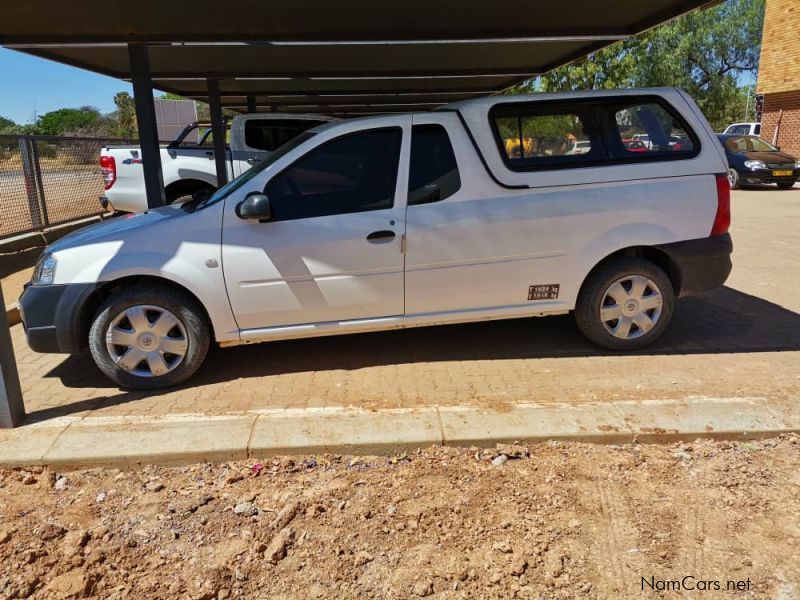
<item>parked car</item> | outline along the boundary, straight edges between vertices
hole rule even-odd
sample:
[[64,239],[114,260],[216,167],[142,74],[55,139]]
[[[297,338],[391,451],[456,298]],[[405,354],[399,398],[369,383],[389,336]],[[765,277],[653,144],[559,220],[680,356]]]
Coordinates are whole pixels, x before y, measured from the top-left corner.
[[[672,318],[678,296],[721,286],[730,272],[729,191],[724,152],[698,108],[684,92],[672,88],[488,97],[454,104],[428,113],[379,116],[329,123],[305,131],[208,198],[137,213],[79,230],[46,248],[19,302],[28,342],[35,351],[73,353],[88,346],[100,370],[120,386],[145,389],[180,384],[200,367],[212,340],[224,347],[275,340],[488,320],[573,313],[580,329],[596,345],[615,351],[640,349],[659,338]],[[550,143],[551,154],[526,156],[508,152],[507,138],[565,140],[587,137],[592,145],[585,154],[568,155],[569,144]],[[681,150],[630,152],[616,123],[632,123],[665,149],[670,135],[686,135]]]
[[781,189],[791,189],[800,176],[800,162],[792,155],[782,152],[776,147],[766,141],[754,136],[731,135],[719,134],[718,137],[725,151],[729,166],[728,173],[731,189],[738,189],[742,183],[749,184],[767,184],[774,183]]
[[[175,140],[161,149],[160,155],[167,203],[195,198],[199,200],[209,197],[218,188],[211,124],[197,121],[187,126]],[[323,123],[330,121],[329,117],[317,115],[266,113],[237,115],[226,123],[230,143],[225,147],[229,180],[242,174],[263,158],[302,132]],[[101,199],[102,206],[123,212],[137,212],[147,209],[141,154],[139,146],[108,146],[101,149],[100,164],[104,180],[105,194]]]
[[639,140],[629,139],[625,139],[623,142],[626,149],[631,152],[647,152],[648,148],[643,141]]
[[631,140],[639,142],[643,144],[647,150],[652,149],[652,143],[648,134],[636,134],[632,136]]
[[591,141],[586,140],[584,141],[576,141],[571,149],[566,153],[569,155],[576,155],[588,153],[591,149]]
[[691,141],[687,138],[683,136],[671,136],[669,139],[669,146],[672,151],[677,151],[681,150],[684,144],[691,144]]
[[628,140],[623,140],[630,151],[660,151],[663,147],[673,151],[681,150],[682,143],[689,142],[688,138],[685,141],[683,136],[669,135],[663,140],[658,148],[654,147],[654,143],[649,134],[635,134]]
[[724,131],[723,134],[740,135],[759,136],[761,131],[761,124],[757,122],[748,122],[744,123],[737,123],[729,125]]

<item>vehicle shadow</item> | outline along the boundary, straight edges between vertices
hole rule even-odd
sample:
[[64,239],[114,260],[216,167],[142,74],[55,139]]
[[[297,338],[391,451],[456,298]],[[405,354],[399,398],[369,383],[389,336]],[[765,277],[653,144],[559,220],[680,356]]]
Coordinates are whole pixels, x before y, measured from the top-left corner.
[[[328,370],[353,370],[375,366],[437,361],[457,361],[611,356],[619,354],[597,348],[583,338],[570,316],[533,319],[518,319],[277,342],[226,349],[212,349],[200,372],[180,388],[188,388],[239,379]],[[676,314],[669,329],[657,343],[635,354],[644,355],[677,355],[719,353],[745,353],[800,350],[800,315],[768,301],[727,287],[679,300]],[[115,386],[98,371],[88,354],[69,357],[44,376],[59,379],[66,387],[116,390]],[[36,420],[78,412],[96,407],[101,400],[104,407],[167,393],[130,391],[105,398],[94,398],[61,407],[39,411],[30,416]]]
[[777,192],[795,191],[799,189],[797,185],[793,188],[788,189],[784,190],[779,189],[775,184],[746,184],[742,183],[740,189],[744,190],[753,191],[766,191],[773,190]]

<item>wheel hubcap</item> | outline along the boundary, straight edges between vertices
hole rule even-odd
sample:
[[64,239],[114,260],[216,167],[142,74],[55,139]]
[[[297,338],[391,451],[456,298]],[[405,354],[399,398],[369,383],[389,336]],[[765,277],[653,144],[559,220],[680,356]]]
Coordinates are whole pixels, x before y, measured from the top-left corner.
[[737,173],[732,169],[728,169],[728,176],[729,182],[731,186],[735,185],[737,177]]
[[639,275],[628,275],[612,283],[603,295],[600,307],[600,318],[607,331],[617,338],[622,339],[634,339],[640,337],[650,331],[660,319],[663,308],[663,297],[657,285],[649,278]]
[[106,343],[109,354],[116,364],[125,371],[140,377],[155,377],[164,375],[172,371],[180,365],[188,351],[188,337],[183,323],[171,312],[161,307],[150,305],[135,305],[124,310],[113,319],[106,332]]

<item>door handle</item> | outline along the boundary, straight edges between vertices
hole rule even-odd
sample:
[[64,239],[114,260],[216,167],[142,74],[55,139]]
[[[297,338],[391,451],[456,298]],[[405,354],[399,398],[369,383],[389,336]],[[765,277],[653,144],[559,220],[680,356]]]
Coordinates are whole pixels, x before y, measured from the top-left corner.
[[254,165],[262,161],[261,160],[261,159],[253,157],[246,159],[246,162],[251,165]]
[[380,230],[370,233],[366,238],[369,242],[378,244],[381,243],[385,243],[389,242],[395,238],[396,236],[395,232],[390,230]]

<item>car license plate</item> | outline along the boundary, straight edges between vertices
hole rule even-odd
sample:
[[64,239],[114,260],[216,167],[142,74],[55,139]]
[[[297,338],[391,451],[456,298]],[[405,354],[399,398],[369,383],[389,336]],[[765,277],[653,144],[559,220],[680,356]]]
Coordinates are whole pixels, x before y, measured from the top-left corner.
[[794,171],[790,170],[774,170],[773,172],[772,170],[772,175],[776,177],[792,176]]

